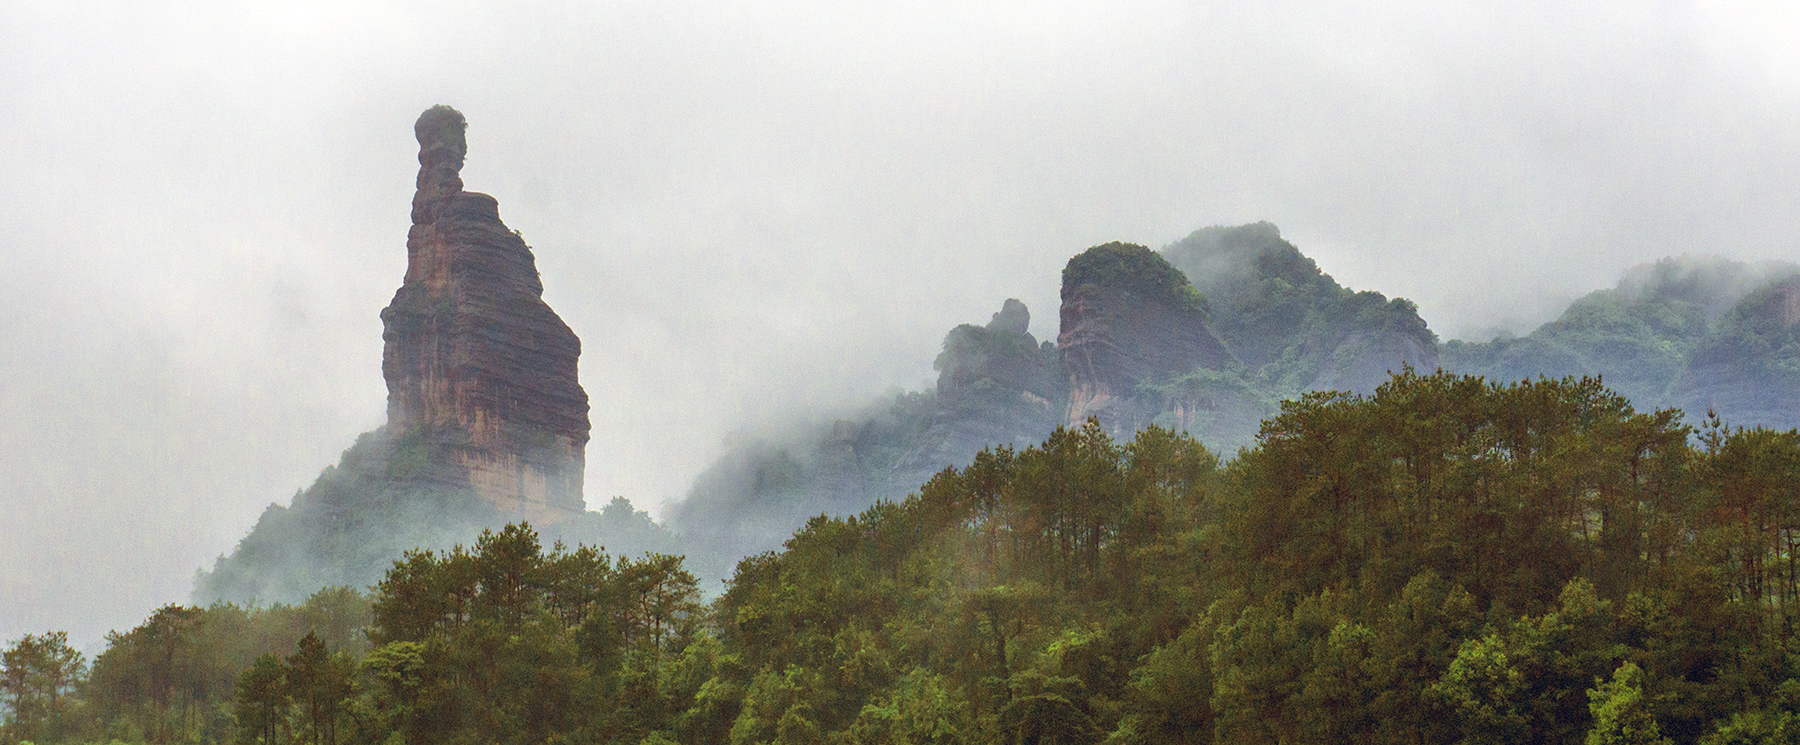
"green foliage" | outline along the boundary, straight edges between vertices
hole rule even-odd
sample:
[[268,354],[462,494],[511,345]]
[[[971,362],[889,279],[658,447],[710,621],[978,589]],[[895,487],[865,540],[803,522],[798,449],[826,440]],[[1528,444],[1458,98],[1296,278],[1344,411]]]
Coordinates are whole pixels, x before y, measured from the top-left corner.
[[[1368,394],[1406,360],[1426,369],[1435,362],[1436,341],[1410,301],[1342,288],[1278,234],[1274,226],[1264,223],[1236,228],[1208,228],[1158,253],[1122,242],[1096,246],[1069,260],[1064,275],[1065,292],[1090,285],[1122,288],[1172,307],[1203,310],[1199,321],[1228,346],[1226,361],[1212,369],[1181,370],[1119,393],[1155,425],[1199,437],[1212,449],[1229,454],[1253,444],[1261,421],[1277,413],[1280,400],[1313,390],[1349,389]],[[1006,444],[1018,450],[1044,439],[1057,424],[1067,424],[1069,376],[1054,345],[1017,332],[1020,305],[1006,323],[966,324],[949,331],[934,365],[939,374],[934,390],[896,395],[865,410],[844,413],[784,432],[730,442],[725,455],[699,479],[670,521],[689,540],[697,571],[722,578],[729,568],[710,561],[713,546],[723,554],[749,555],[772,549],[814,514],[851,515],[877,500],[900,501],[939,469],[968,463],[983,448]]]
[[34,740],[53,741],[60,739],[70,731],[68,719],[72,693],[86,680],[87,668],[83,655],[69,646],[66,632],[57,631],[37,635],[27,634],[0,653],[0,700],[11,717],[0,730],[0,737],[8,741]]
[[[588,547],[545,546],[527,524],[485,532],[468,548],[412,551],[393,563],[360,617],[348,590],[318,595],[305,609],[167,608],[109,643],[73,704],[69,740],[117,737],[165,742],[438,743],[1211,743],[1680,743],[1793,742],[1800,701],[1800,646],[1793,641],[1796,539],[1800,539],[1800,432],[1719,429],[1699,445],[1672,412],[1641,413],[1592,379],[1494,385],[1478,378],[1405,372],[1367,396],[1323,392],[1284,404],[1251,447],[1226,464],[1184,434],[1153,427],[1120,444],[1091,423],[1024,448],[995,447],[933,477],[916,493],[845,518],[814,517],[779,549],[742,560],[723,595],[703,608],[694,576],[672,555],[615,558]],[[369,647],[347,643],[346,624],[366,628]]]
[[[1517,619],[1504,629],[1463,643],[1441,679],[1428,688],[1427,695],[1444,703],[1453,712],[1467,742],[1516,742],[1533,738],[1559,742],[1571,742],[1587,723],[1580,693],[1611,660],[1613,653],[1604,624],[1609,605],[1595,596],[1592,585],[1578,578],[1564,588],[1556,609],[1540,617]],[[1595,726],[1604,730],[1613,724],[1597,721]]]
[[961,745],[970,739],[973,727],[966,702],[956,696],[944,677],[920,668],[916,668],[895,682],[890,693],[876,695],[862,709],[848,732],[855,741],[869,745]]
[[1734,422],[1784,427],[1800,425],[1784,393],[1800,383],[1800,335],[1793,330],[1790,306],[1796,269],[1791,264],[1754,267],[1723,259],[1668,259],[1632,270],[1615,288],[1597,291],[1576,300],[1557,318],[1524,337],[1500,337],[1487,342],[1450,341],[1443,349],[1444,368],[1503,381],[1604,374],[1607,384],[1643,408],[1680,406],[1696,417],[1708,407],[1724,407]]
[[[300,603],[322,586],[368,587],[381,580],[390,564],[411,549],[445,550],[457,544],[473,542],[482,529],[502,527],[507,518],[470,489],[433,486],[434,451],[463,434],[451,427],[419,427],[394,438],[385,428],[363,436],[286,507],[271,504],[230,555],[219,557],[212,570],[197,576],[193,595],[197,603]],[[599,510],[580,513],[548,529],[550,538],[573,544],[605,545],[620,553],[675,552],[676,538],[620,497]]]
[[508,741],[541,742],[552,735],[639,740],[662,728],[693,704],[692,673],[683,685],[674,672],[693,662],[684,653],[697,642],[700,609],[696,581],[676,557],[655,554],[616,560],[589,547],[543,549],[530,525],[509,525],[498,532],[484,531],[472,549],[413,552],[396,562],[378,589],[369,636],[380,646],[361,663],[368,738],[426,742],[490,739],[503,731]]
[[284,714],[290,702],[286,681],[286,673],[282,661],[274,654],[265,654],[258,657],[250,669],[245,671],[238,677],[235,687],[235,714],[240,730],[239,743],[275,743],[281,732]]
[[1410,349],[1420,356],[1437,344],[1412,302],[1371,292],[1351,292],[1323,272],[1267,222],[1235,227],[1208,227],[1164,248],[1162,254],[1207,297],[1212,310],[1211,327],[1249,371],[1244,380],[1254,383],[1269,400],[1292,397],[1311,390],[1348,389],[1366,393],[1387,377],[1386,371],[1397,365],[1396,350]]
[[[324,705],[322,697],[334,690],[324,678],[327,664],[318,658],[329,649],[338,653],[328,661],[341,681],[353,659],[368,647],[363,633],[370,620],[370,599],[352,590],[343,587],[322,589],[303,604],[247,608],[221,602],[205,608],[170,605],[159,609],[138,628],[107,636],[108,648],[96,658],[83,690],[82,729],[87,737],[110,737],[168,742],[199,742],[288,738],[295,733],[320,743],[313,733],[332,734],[331,728],[295,729],[279,711],[296,694],[287,686],[287,669],[297,658],[314,671],[314,686],[304,693]],[[241,676],[259,670],[246,683]]]
[[1643,672],[1635,663],[1628,661],[1620,664],[1609,681],[1597,682],[1597,686],[1589,691],[1589,707],[1594,723],[1586,736],[1585,745],[1657,745],[1671,742],[1663,737],[1648,704],[1643,697],[1642,684]]
[[1790,711],[1769,712],[1759,710],[1750,712],[1734,714],[1715,731],[1699,741],[1703,745],[1791,745],[1800,744],[1800,716]]
[[1280,399],[1264,381],[1259,381],[1240,364],[1230,364],[1219,370],[1200,368],[1163,380],[1140,383],[1139,393],[1153,401],[1162,412],[1153,421],[1157,426],[1205,437],[1211,446],[1230,452],[1251,446],[1262,421],[1280,410]]
[[[938,410],[933,413],[934,423],[953,420],[994,433],[979,443],[955,443],[975,450],[988,445],[1023,440],[1020,444],[1030,444],[1049,432],[1064,413],[1061,406],[1051,404],[1066,399],[1066,382],[1059,373],[1055,349],[1039,345],[1032,336],[1004,329],[963,324],[949,332],[933,367],[939,372],[936,394]],[[943,437],[945,429],[940,425],[935,433]],[[917,484],[907,484],[908,491]]]
[[1086,284],[1128,290],[1146,298],[1174,307],[1207,313],[1207,301],[1182,272],[1156,253],[1143,246],[1119,242],[1112,242],[1092,247],[1072,258],[1062,272],[1062,284],[1064,295]]
[[312,485],[295,496],[290,506],[270,505],[230,556],[219,557],[212,570],[197,577],[193,594],[197,602],[298,603],[323,586],[367,587],[379,580],[387,565],[410,547],[442,548],[471,539],[483,526],[502,522],[499,514],[471,490],[431,487],[418,471],[428,466],[437,431],[422,427],[395,439],[384,429],[362,435],[335,466],[327,468]]
[[933,368],[941,372],[954,367],[987,368],[987,361],[994,358],[1035,358],[1040,350],[1037,344],[1029,335],[963,323],[946,335],[941,352],[933,363]]
[[1704,304],[1684,300],[1640,295],[1619,290],[1601,290],[1576,300],[1560,317],[1523,338],[1499,339],[1487,343],[1451,342],[1444,347],[1444,367],[1506,381],[1605,373],[1609,384],[1634,401],[1653,407],[1665,401],[1669,387],[1681,372],[1695,348],[1707,332],[1709,324]]

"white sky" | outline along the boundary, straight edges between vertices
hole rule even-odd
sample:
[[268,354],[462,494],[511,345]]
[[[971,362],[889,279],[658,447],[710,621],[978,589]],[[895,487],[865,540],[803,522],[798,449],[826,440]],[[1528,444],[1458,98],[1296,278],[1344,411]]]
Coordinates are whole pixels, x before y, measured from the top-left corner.
[[449,103],[470,118],[467,188],[499,197],[502,217],[534,246],[550,302],[583,339],[582,380],[594,403],[588,502],[623,494],[652,512],[680,497],[729,432],[927,382],[941,335],[956,323],[984,321],[1009,296],[1028,302],[1040,337],[1054,336],[1058,271],[1081,248],[1118,238],[1158,247],[1202,226],[1269,220],[1346,285],[1410,297],[1445,339],[1529,328],[1573,296],[1614,282],[1627,267],[1673,253],[1795,259],[1800,220],[1800,18],[1776,3],[1306,3],[782,2],[410,3],[8,3],[0,6],[0,640],[63,628],[85,644],[138,623],[158,604],[185,600],[195,570],[232,546],[269,502],[285,502],[384,414],[379,312],[400,282],[416,152],[410,124],[426,106]]

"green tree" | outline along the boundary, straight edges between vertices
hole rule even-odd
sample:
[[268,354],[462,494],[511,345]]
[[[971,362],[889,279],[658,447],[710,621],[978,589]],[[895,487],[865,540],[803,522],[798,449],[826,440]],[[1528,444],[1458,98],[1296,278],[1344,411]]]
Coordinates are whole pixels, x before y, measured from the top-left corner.
[[364,704],[367,710],[365,726],[371,731],[371,740],[386,741],[390,735],[397,735],[405,745],[420,745],[426,741],[424,736],[430,691],[424,644],[410,641],[393,641],[372,650],[359,662],[359,671],[371,696]]
[[915,669],[899,679],[890,691],[865,705],[849,731],[860,745],[960,745],[970,740],[974,734],[966,703],[947,686],[943,677],[923,669]]
[[287,711],[291,699],[287,679],[288,669],[275,654],[265,654],[258,657],[252,667],[239,676],[235,685],[235,714],[239,727],[239,742],[249,745],[255,743],[270,745],[277,743],[288,728]]
[[1661,735],[1660,729],[1643,697],[1642,684],[1643,672],[1636,664],[1626,661],[1618,666],[1608,681],[1596,680],[1596,687],[1588,691],[1589,707],[1593,721],[1585,740],[1586,745],[1663,745],[1671,741]]
[[310,631],[297,642],[297,651],[286,660],[287,685],[291,696],[301,708],[302,741],[322,745],[337,745],[339,722],[345,716],[352,691],[352,674],[348,660],[332,655],[315,633]]
[[82,654],[69,647],[66,632],[57,631],[36,635],[27,634],[0,653],[0,692],[12,716],[5,730],[12,740],[55,740],[67,733],[68,696],[85,680],[86,664]]
[[1589,729],[1590,712],[1582,693],[1613,661],[1618,650],[1613,640],[1610,604],[1597,598],[1591,584],[1578,578],[1567,585],[1554,608],[1543,616],[1519,618],[1504,629],[1464,642],[1442,677],[1430,686],[1427,694],[1452,710],[1467,743],[1511,742],[1572,743]]

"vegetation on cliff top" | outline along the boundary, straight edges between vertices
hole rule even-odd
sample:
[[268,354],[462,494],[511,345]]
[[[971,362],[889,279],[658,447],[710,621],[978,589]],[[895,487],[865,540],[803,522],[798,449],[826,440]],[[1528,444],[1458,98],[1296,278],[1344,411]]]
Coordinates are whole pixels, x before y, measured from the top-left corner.
[[1281,235],[1274,225],[1264,222],[1240,226],[1204,228],[1163,249],[1162,254],[1206,295],[1213,311],[1212,328],[1275,398],[1289,398],[1306,391],[1334,350],[1354,333],[1403,336],[1421,348],[1433,348],[1437,341],[1412,302],[1371,291],[1354,292],[1340,285]]
[[1091,284],[1128,290],[1146,298],[1175,307],[1207,313],[1207,301],[1182,272],[1156,253],[1141,245],[1119,242],[1112,242],[1089,248],[1071,259],[1062,272],[1062,290],[1064,296],[1080,287]]

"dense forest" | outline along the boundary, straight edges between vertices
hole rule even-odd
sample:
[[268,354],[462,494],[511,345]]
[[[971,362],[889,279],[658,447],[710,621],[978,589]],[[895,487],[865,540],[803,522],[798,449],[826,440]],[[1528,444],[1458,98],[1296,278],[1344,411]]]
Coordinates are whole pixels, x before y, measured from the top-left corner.
[[1793,633],[1800,590],[1800,432],[1687,425],[1675,410],[1642,413],[1593,378],[1497,385],[1477,377],[1403,372],[1368,395],[1314,392],[1283,403],[1249,448],[1225,462],[1186,435],[1153,426],[1120,443],[1095,426],[1057,430],[1036,446],[989,448],[900,501],[882,501],[855,517],[815,517],[780,550],[744,559],[717,600],[703,605],[694,575],[672,556],[614,557],[584,546],[548,545],[526,524],[486,533],[471,547],[409,552],[367,593],[338,587],[294,606],[166,606],[134,630],[113,634],[91,666],[55,632],[8,641],[1,669],[9,742],[137,741],[167,743],[1116,743],[1747,743],[1800,741],[1800,652]]

